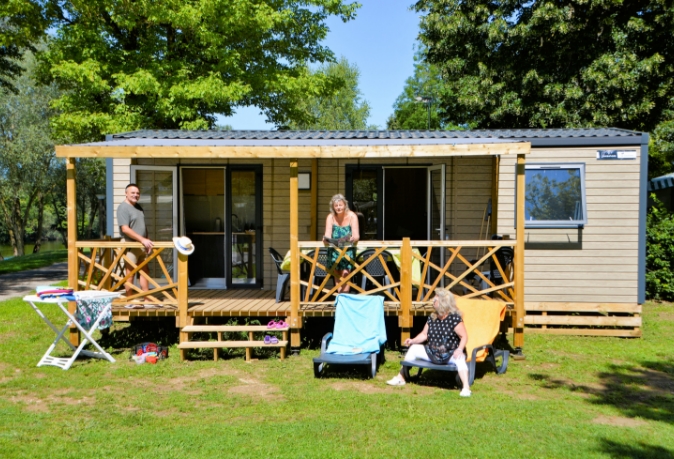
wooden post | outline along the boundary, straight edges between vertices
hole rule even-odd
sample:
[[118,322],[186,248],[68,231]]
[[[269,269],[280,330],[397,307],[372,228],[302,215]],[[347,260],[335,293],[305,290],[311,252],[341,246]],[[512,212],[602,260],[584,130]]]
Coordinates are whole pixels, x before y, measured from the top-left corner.
[[493,158],[492,185],[492,203],[491,226],[490,230],[492,235],[498,233],[498,206],[499,184],[500,174],[499,176],[500,166],[500,155],[494,155]]
[[[183,327],[188,326],[188,266],[187,262],[188,256],[179,252],[178,255],[178,310],[180,333],[179,339],[180,343],[187,342],[189,339],[188,333],[182,331]],[[181,361],[185,359],[186,355],[186,349],[180,349],[180,355]]]
[[[66,162],[67,174],[67,181],[66,186],[67,190],[67,227],[68,249],[68,284],[70,288],[76,291],[78,290],[78,274],[79,268],[77,246],[76,248],[77,236],[77,214],[76,191],[76,181],[75,158],[67,158]],[[69,340],[73,345],[78,346],[80,338],[78,329],[73,324],[69,331]],[[72,300],[68,306],[69,312],[74,315],[76,311],[76,303]]]
[[291,353],[296,355],[299,354],[300,340],[300,330],[302,326],[302,322],[299,316],[300,286],[300,270],[299,263],[300,259],[298,241],[298,214],[299,210],[298,197],[298,160],[294,159],[290,161],[290,238],[291,263],[290,284],[291,313],[290,317],[291,339]]
[[[105,270],[110,270],[113,257],[112,258],[112,253],[113,249],[109,248],[102,249],[102,258],[101,256],[102,265],[107,269]],[[104,284],[99,285],[99,289],[110,290],[111,285],[112,276],[108,276],[103,283]],[[103,238],[106,242],[111,242],[111,236],[106,234]]]
[[521,350],[524,343],[524,318],[525,314],[524,303],[524,249],[525,233],[524,229],[525,223],[525,155],[517,154],[516,199],[516,240],[514,262],[515,304],[514,337],[514,347]]
[[317,211],[318,201],[318,159],[312,159],[311,184],[311,218],[310,235],[313,240],[319,240],[318,233]]
[[404,347],[405,339],[410,338],[410,334],[413,322],[413,317],[411,313],[412,293],[412,250],[409,238],[403,238],[401,250],[401,262],[400,309],[399,324],[401,331],[401,347]]

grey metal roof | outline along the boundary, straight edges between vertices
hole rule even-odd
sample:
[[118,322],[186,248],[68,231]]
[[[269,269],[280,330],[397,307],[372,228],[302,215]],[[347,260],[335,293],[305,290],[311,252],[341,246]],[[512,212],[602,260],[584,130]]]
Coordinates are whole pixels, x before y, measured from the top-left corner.
[[112,135],[112,139],[128,139],[135,138],[152,139],[251,140],[376,140],[429,139],[479,139],[492,138],[516,140],[551,138],[590,138],[613,137],[641,137],[640,132],[614,128],[590,128],[588,129],[524,129],[490,130],[418,131],[388,130],[335,131],[319,130],[291,131],[249,130],[211,131],[171,130],[142,130]]
[[514,129],[492,130],[418,131],[386,130],[339,131],[316,130],[294,131],[246,130],[214,131],[167,130],[140,130],[107,136],[106,143],[117,145],[201,145],[210,144],[267,145],[362,145],[385,144],[450,144],[511,142],[528,141],[534,146],[611,145],[639,145],[642,140],[642,133],[618,128],[587,128],[585,129]]

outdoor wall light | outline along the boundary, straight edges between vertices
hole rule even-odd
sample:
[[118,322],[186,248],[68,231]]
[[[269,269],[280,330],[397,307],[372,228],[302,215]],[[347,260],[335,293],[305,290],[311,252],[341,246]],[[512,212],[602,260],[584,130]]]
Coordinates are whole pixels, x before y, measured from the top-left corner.
[[301,190],[310,190],[311,188],[311,173],[309,172],[302,172],[298,173],[298,189]]

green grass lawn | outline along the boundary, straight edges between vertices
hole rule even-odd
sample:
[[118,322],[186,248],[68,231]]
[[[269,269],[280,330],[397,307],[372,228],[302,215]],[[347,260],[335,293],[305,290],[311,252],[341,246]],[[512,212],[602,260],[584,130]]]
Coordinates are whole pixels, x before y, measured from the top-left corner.
[[[272,356],[245,364],[242,351],[215,363],[210,357],[181,363],[174,344],[169,359],[156,365],[137,365],[129,360],[128,344],[140,339],[136,326],[118,325],[106,341],[118,363],[81,359],[68,371],[35,365],[55,336],[28,306],[18,299],[0,302],[0,455],[4,458],[34,457],[157,458],[406,458],[465,457],[480,458],[674,458],[674,361],[671,342],[674,335],[674,308],[672,304],[645,304],[643,339],[573,337],[525,335],[526,361],[512,361],[506,375],[482,374],[475,381],[472,398],[462,399],[444,376],[430,373],[421,383],[395,388],[384,385],[399,369],[399,354],[390,351],[375,380],[366,380],[357,372],[329,372],[326,378],[314,379],[311,360],[317,350],[303,350],[300,356],[281,361]],[[49,316],[61,323],[54,307],[46,309]]]
[[30,254],[20,257],[16,257],[6,260],[0,261],[0,275],[48,266],[49,266],[57,262],[67,261],[67,249],[62,249],[42,253]]

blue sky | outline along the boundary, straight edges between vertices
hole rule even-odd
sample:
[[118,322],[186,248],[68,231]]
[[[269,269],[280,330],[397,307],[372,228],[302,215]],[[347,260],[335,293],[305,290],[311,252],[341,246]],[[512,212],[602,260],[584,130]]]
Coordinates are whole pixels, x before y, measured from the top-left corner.
[[[386,120],[392,112],[392,106],[395,100],[402,91],[406,78],[412,75],[414,50],[418,33],[418,14],[409,10],[412,0],[360,0],[362,6],[358,11],[356,19],[345,23],[333,18],[327,22],[330,30],[325,43],[335,54],[337,58],[344,56],[353,64],[357,65],[360,71],[359,86],[364,99],[370,104],[371,110],[368,124],[374,124],[382,128],[386,128]],[[257,108],[239,108],[234,116],[219,119],[219,124],[229,124],[234,129],[274,129],[273,125],[267,124]]]

